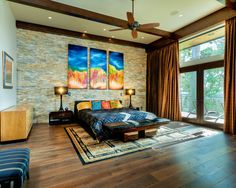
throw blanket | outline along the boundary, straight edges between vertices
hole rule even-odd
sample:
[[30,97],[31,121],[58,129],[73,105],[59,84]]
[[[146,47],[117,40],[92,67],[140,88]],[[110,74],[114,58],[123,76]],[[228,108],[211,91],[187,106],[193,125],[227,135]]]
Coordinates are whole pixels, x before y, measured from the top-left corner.
[[141,111],[136,110],[127,108],[122,108],[120,109],[100,110],[93,111],[89,110],[82,110],[78,112],[77,117],[79,119],[85,122],[92,130],[98,140],[100,141],[106,137],[107,133],[105,133],[103,129],[103,125],[110,123],[119,122],[135,121],[152,120],[153,122],[158,121],[158,117],[154,114],[149,112]]

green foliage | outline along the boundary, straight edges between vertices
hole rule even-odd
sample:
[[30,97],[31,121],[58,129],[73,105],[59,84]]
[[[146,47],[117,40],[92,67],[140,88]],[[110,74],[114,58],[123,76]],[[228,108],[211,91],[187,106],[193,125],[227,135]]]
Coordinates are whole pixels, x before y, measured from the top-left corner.
[[216,55],[223,55],[224,53],[225,38],[223,37],[216,39],[215,40],[206,42],[207,43],[200,44],[197,46],[195,46],[180,50],[180,62],[185,62],[193,60],[193,51],[197,50],[195,49],[200,49],[198,53],[197,54],[194,58],[196,59],[200,59]]
[[214,68],[216,69],[211,69],[204,71],[204,95],[208,98],[218,97],[215,95],[219,94],[223,95],[224,79],[224,69],[222,68]]
[[216,55],[220,55],[224,54],[224,42],[225,42],[223,37],[209,42],[208,41],[209,46],[203,50],[201,50],[200,54],[200,58],[203,58]]

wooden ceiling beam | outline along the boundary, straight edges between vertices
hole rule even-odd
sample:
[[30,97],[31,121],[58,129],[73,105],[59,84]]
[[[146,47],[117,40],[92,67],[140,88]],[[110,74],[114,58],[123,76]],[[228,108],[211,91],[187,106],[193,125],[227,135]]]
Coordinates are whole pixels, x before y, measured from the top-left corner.
[[[236,16],[236,11],[232,9],[225,7],[209,15],[190,24],[172,33],[176,35],[176,39],[179,39],[190,35],[196,33],[200,31],[208,28],[224,21]],[[169,44],[173,42],[175,40],[165,39],[161,38],[161,39],[155,41],[149,44],[148,45],[146,50],[149,51],[160,48]]]
[[[126,28],[128,24],[129,23],[125,20],[124,20],[117,18],[94,12],[80,8],[60,3],[48,0],[8,0],[8,1],[26,5],[38,8],[55,12],[67,15],[85,19],[93,21],[100,23],[106,24],[118,27]],[[170,33],[170,32],[154,28],[152,29],[138,29],[138,31],[145,33],[163,37],[168,38],[175,36]]]
[[226,6],[231,9],[236,10],[236,0],[226,0]]
[[117,39],[100,36],[84,33],[68,30],[62,29],[46,26],[41,25],[37,24],[29,23],[20,21],[16,21],[16,27],[20,29],[30,30],[35,31],[47,33],[72,37],[83,39],[92,40],[97,41],[110,43],[115,44],[128,46],[142,48],[146,48],[146,44],[139,43],[128,41]]

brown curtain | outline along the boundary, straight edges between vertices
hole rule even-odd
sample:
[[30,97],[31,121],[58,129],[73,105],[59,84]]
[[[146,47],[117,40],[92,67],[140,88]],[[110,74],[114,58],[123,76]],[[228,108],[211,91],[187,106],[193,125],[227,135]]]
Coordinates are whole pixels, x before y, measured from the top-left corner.
[[226,21],[225,32],[225,50],[224,65],[225,69],[224,92],[224,100],[225,98],[224,105],[224,112],[225,116],[224,131],[231,134],[236,134],[236,17]]
[[147,64],[147,110],[156,114],[157,116],[171,119],[172,120],[181,120],[180,104],[179,99],[179,57],[179,46],[178,42],[175,42],[163,48],[148,53]]

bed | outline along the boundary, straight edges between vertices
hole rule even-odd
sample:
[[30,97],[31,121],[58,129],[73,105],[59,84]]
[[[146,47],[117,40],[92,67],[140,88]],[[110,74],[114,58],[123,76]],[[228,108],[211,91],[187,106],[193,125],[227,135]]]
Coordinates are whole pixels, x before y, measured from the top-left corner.
[[143,111],[139,111],[135,109],[125,108],[121,108],[105,110],[104,109],[100,110],[94,110],[86,109],[78,111],[77,109],[77,105],[81,102],[86,102],[84,101],[75,101],[74,108],[74,113],[76,121],[95,139],[99,141],[101,141],[110,137],[112,137],[111,136],[110,132],[106,129],[105,130],[106,125],[121,122],[128,126],[122,126],[122,129],[130,127],[132,128],[140,126],[150,126],[151,124],[155,124],[159,123],[162,124],[169,123],[169,119],[159,118],[154,114],[149,112]]

